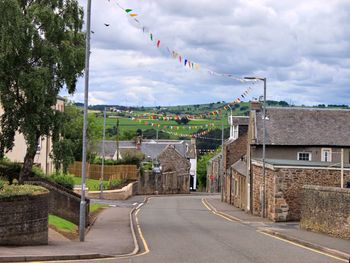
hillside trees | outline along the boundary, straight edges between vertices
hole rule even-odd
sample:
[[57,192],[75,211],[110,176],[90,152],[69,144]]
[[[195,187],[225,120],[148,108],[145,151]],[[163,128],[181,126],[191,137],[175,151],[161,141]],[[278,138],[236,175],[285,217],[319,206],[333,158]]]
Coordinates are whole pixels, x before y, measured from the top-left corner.
[[14,145],[15,131],[22,133],[25,139],[27,147],[23,167],[20,174],[20,182],[24,181],[30,174],[40,137],[50,135],[60,115],[54,107],[56,103],[57,96],[62,89],[66,89],[71,94],[75,91],[77,78],[82,75],[84,64],[84,34],[82,33],[83,13],[76,0],[0,0],[0,101],[4,111],[0,121],[1,130],[0,139],[0,152],[3,153],[12,149]]

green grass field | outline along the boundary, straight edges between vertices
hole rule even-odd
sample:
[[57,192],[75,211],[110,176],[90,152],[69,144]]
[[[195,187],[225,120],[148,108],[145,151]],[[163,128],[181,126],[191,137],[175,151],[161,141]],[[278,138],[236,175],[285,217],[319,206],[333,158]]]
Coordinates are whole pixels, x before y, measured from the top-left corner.
[[[86,179],[86,185],[90,192],[91,191],[99,191],[100,189],[100,181],[98,180],[90,179]],[[75,186],[76,185],[81,185],[81,177],[73,177]],[[109,182],[107,181],[103,181],[104,189],[107,189],[109,184]]]
[[49,225],[52,226],[61,231],[68,232],[75,232],[78,230],[78,226],[69,221],[66,220],[57,216],[49,214]]

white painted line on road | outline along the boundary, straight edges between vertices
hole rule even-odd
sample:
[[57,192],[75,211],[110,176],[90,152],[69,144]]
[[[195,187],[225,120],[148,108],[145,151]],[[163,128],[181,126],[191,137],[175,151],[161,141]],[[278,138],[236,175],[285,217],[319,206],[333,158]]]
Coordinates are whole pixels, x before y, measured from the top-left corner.
[[326,253],[315,249],[310,248],[306,246],[293,242],[289,240],[284,239],[270,234],[268,233],[263,232],[259,230],[257,230],[257,232],[265,235],[279,240],[293,245],[304,249],[309,250],[316,253],[338,260],[343,262],[347,262],[348,263],[349,261]]
[[131,204],[134,206],[138,204],[136,201],[135,203]]
[[116,207],[116,205],[109,205],[109,207]]

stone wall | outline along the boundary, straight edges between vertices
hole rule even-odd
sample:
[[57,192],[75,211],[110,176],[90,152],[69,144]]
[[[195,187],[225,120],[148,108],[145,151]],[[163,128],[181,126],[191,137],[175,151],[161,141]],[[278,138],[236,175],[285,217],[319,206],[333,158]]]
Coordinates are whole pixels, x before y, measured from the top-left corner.
[[[33,180],[25,182],[29,184],[38,185],[44,187],[50,191],[49,198],[49,213],[63,218],[77,225],[79,225],[80,204],[80,200],[81,196],[55,183],[51,182],[42,179],[38,180],[34,179]],[[89,208],[90,200],[86,198],[86,228],[90,224],[89,219]]]
[[216,159],[215,157],[210,160],[207,165],[207,181],[206,188],[207,192],[213,193],[216,192],[220,192],[221,190],[221,183],[222,165],[222,161],[221,154],[217,155],[216,154]]
[[29,196],[15,196],[3,198],[0,199],[0,245],[14,245],[18,246],[33,245],[48,245],[48,193]]
[[167,172],[159,174],[154,174],[150,171],[146,171],[142,176],[141,174],[138,184],[138,194],[172,194],[189,193],[190,189],[190,176],[188,172],[184,173],[180,173],[175,171],[171,172]]
[[247,150],[247,144],[248,140],[247,133],[246,133],[244,134],[243,134],[237,139],[233,141],[227,141],[224,145],[224,171],[227,171],[230,167],[232,165],[239,160],[242,156],[246,154]]
[[238,208],[245,209],[246,207],[247,198],[246,185],[246,176],[242,175],[235,170],[233,168],[232,170],[231,192],[231,204]]
[[329,235],[341,238],[350,239],[350,189],[344,189],[332,187],[308,186],[304,186],[302,190],[301,199],[301,216],[300,227],[307,230],[329,234]]
[[[301,207],[300,202],[301,192],[303,185],[312,185],[336,187],[340,186],[340,170],[333,170],[316,167],[292,168],[280,168],[267,165],[266,170],[266,197],[267,217],[274,221],[296,221],[300,220]],[[261,215],[261,206],[263,181],[262,178],[262,166],[253,164],[251,168],[253,183],[253,203],[252,212],[256,215]],[[344,182],[350,181],[350,171],[344,171]]]

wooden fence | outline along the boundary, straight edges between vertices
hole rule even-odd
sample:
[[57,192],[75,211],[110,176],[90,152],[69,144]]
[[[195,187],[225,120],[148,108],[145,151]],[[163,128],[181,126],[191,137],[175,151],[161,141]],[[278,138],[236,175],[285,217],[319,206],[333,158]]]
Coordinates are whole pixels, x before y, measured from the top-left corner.
[[[137,180],[138,178],[138,170],[136,165],[104,165],[104,180],[116,179],[120,180],[122,179]],[[87,172],[87,178],[99,180],[101,176],[101,165],[87,163],[86,174]],[[73,174],[76,176],[81,177],[82,171],[82,162],[74,162],[68,169],[69,173]]]

